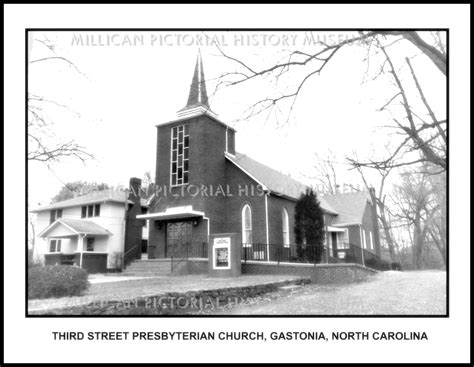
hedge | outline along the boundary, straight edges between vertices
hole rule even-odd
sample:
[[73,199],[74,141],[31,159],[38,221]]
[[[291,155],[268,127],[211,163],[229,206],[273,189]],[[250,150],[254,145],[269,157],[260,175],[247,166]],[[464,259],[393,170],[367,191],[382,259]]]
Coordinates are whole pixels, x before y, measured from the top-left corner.
[[88,274],[85,270],[69,265],[59,265],[55,266],[49,266],[28,268],[28,299],[49,298],[54,298],[66,296],[75,296],[80,295],[89,287]]

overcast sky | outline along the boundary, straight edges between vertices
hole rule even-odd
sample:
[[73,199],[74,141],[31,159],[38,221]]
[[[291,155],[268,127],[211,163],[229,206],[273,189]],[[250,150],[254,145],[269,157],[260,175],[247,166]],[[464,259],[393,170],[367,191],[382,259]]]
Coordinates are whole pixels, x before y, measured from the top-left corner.
[[[176,118],[176,112],[186,104],[198,49],[201,50],[211,107],[221,120],[236,128],[236,150],[298,179],[314,175],[314,152],[324,156],[329,149],[336,153],[339,162],[344,163],[344,157],[355,152],[361,159],[378,155],[390,140],[389,131],[381,126],[388,124],[390,117],[377,111],[393,93],[387,80],[363,82],[367,68],[365,48],[357,45],[341,49],[322,72],[308,80],[301,91],[287,123],[288,104],[282,106],[282,114],[272,114],[244,120],[244,112],[252,103],[271,94],[292,91],[308,69],[301,68],[280,78],[278,85],[270,78],[221,89],[213,95],[218,77],[224,72],[243,71],[239,65],[221,56],[208,37],[228,54],[240,59],[258,69],[274,64],[291,50],[314,51],[312,40],[322,40],[329,43],[355,35],[352,33],[315,33],[309,39],[307,33],[279,33],[231,32],[220,33],[108,32],[50,32],[33,34],[35,39],[44,40],[46,36],[55,46],[55,54],[74,62],[81,73],[60,60],[33,63],[30,67],[29,92],[67,106],[63,108],[51,103],[46,105],[45,112],[54,124],[53,130],[58,141],[74,139],[96,158],[83,164],[77,160],[65,159],[48,169],[43,163],[29,162],[29,190],[31,206],[47,204],[65,183],[78,180],[104,182],[114,185],[126,185],[131,176],[142,177],[147,170],[154,175],[156,155],[156,125]],[[441,111],[445,109],[444,81],[422,55],[413,60],[431,103]],[[42,43],[34,42],[30,52],[30,61],[53,55]],[[359,183],[357,176],[346,172],[347,166],[341,163],[342,181],[355,184]],[[417,55],[416,51],[403,43],[394,53]]]

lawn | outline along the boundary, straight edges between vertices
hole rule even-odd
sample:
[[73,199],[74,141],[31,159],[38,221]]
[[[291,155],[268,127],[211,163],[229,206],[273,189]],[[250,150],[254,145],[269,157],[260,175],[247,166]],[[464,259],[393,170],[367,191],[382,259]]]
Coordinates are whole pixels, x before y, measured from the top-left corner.
[[48,310],[84,305],[94,302],[118,300],[128,300],[140,297],[154,296],[170,292],[183,293],[191,291],[207,290],[236,287],[244,287],[262,284],[280,282],[298,279],[301,277],[288,275],[261,275],[255,276],[246,275],[235,278],[221,278],[209,277],[206,275],[190,275],[186,276],[167,276],[144,279],[97,283],[91,284],[89,288],[83,296],[30,300],[28,302],[28,312],[32,312]]
[[446,311],[446,271],[419,271],[401,272],[389,271],[379,273],[365,282],[343,285],[319,285],[313,284],[306,286],[282,290],[245,302],[230,309],[222,309],[217,312],[234,315],[275,315],[279,314],[288,315],[308,314],[313,315],[444,315]]

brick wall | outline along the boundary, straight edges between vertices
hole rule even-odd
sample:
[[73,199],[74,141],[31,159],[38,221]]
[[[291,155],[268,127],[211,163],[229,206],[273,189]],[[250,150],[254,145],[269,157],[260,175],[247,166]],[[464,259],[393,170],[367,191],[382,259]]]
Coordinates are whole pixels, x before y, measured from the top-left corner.
[[356,264],[320,264],[316,265],[304,264],[279,265],[274,264],[258,263],[242,263],[242,274],[265,274],[294,275],[306,277],[310,277],[313,283],[346,283],[362,281],[378,272],[371,269],[366,268]]
[[226,180],[233,195],[226,198],[226,210],[225,215],[226,221],[226,225],[222,227],[223,232],[213,232],[211,229],[211,233],[242,233],[242,210],[245,204],[249,204],[252,212],[252,237],[254,243],[266,243],[265,198],[263,191],[259,190],[257,184],[231,162],[227,162],[226,169]]
[[140,195],[141,179],[137,178],[130,178],[130,190],[128,200],[132,202],[127,204],[125,234],[124,253],[126,253],[130,250],[127,256],[131,259],[138,259],[141,254],[141,246],[143,225],[143,221],[136,218],[137,215],[141,214]]
[[294,224],[295,202],[288,200],[272,195],[270,195],[268,199],[268,214],[269,236],[269,244],[283,244],[283,208],[286,208],[288,212],[289,222],[289,230],[290,244],[295,244],[294,228]]
[[[377,273],[377,271],[354,264],[319,264],[315,266],[312,264],[293,264],[289,265],[283,264],[278,265],[273,263],[253,262],[242,263],[242,274],[269,275],[267,274],[300,276],[311,279],[313,283],[348,283],[362,281]],[[208,270],[207,265],[207,260],[191,259],[183,263],[183,265],[175,273],[175,275],[202,274],[206,274]]]

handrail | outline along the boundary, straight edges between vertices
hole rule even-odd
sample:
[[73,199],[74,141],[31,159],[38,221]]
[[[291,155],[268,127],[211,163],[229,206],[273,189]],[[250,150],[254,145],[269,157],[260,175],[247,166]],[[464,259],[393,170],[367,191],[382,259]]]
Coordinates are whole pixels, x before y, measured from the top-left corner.
[[173,271],[177,265],[184,261],[188,259],[189,242],[185,242],[184,246],[186,249],[186,256],[184,257],[180,257],[178,262],[174,262],[174,255],[182,250],[183,244],[173,251],[171,255],[171,264],[170,271],[171,269],[171,274],[173,274]]
[[128,255],[133,252],[132,251],[137,249],[138,247],[138,245],[135,245],[132,247],[124,253],[122,260],[122,268],[123,268],[128,265],[129,261],[128,260]]
[[[332,246],[308,244],[304,245],[284,244],[242,243],[242,251],[241,260],[245,263],[248,261],[269,261],[276,262],[279,266],[281,262],[300,263],[322,264],[339,263],[355,263],[367,267],[375,269],[382,269],[384,265],[380,257],[373,252],[369,251],[351,243],[339,243],[337,249]],[[339,258],[339,253],[345,254]]]
[[[195,241],[197,242],[190,241],[192,242],[187,242],[176,248],[175,248],[170,257],[171,259],[171,273],[173,273],[173,270],[181,263],[185,261],[196,254],[196,251],[193,251],[196,244],[202,246],[198,250],[199,254],[203,257],[207,257],[207,242],[203,242]],[[179,258],[175,257],[176,253],[181,255]]]

